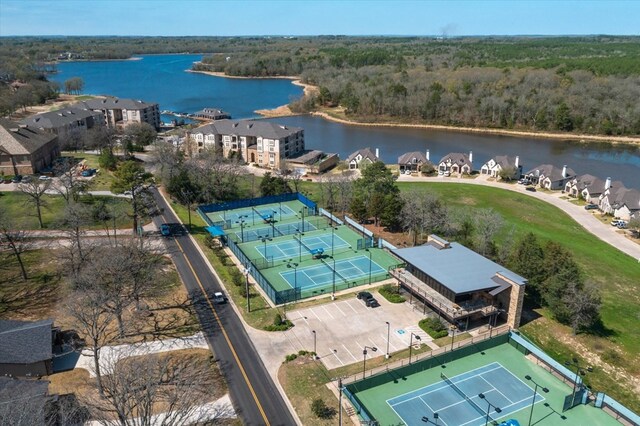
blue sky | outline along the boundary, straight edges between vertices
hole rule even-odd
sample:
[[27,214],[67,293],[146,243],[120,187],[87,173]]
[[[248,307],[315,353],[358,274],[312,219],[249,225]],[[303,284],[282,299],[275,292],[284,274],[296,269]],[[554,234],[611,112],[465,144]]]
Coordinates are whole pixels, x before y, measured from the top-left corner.
[[640,1],[562,1],[558,0],[538,1],[426,1],[358,1],[266,0],[262,1],[182,0],[0,0],[0,35],[203,35],[222,36],[245,35],[309,35],[330,34],[353,35],[543,35],[590,34],[640,35]]

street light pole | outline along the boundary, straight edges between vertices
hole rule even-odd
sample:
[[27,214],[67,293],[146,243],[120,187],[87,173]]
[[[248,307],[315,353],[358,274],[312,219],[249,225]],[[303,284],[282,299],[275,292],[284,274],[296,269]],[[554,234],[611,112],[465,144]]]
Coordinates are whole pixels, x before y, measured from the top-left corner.
[[338,380],[339,400],[339,426],[342,426],[342,380],[340,377]]
[[386,321],[387,329],[387,338],[386,353],[385,358],[388,359],[389,359],[390,356],[389,351],[390,330],[390,322]]
[[495,409],[496,413],[501,413],[502,410],[498,407],[494,405],[487,400],[485,394],[481,393],[477,395],[479,396],[478,397],[486,401],[488,405],[488,406],[486,414],[485,426],[487,426],[489,422],[489,418],[491,409],[492,407]]
[[420,336],[415,334],[412,332],[411,331],[409,350],[409,364],[411,364],[412,346],[413,337],[414,337],[419,341],[421,340]]
[[314,345],[313,353],[314,352],[313,358],[316,359],[317,359],[317,349],[316,342],[317,344],[316,335],[316,331],[314,330],[312,330]]
[[367,349],[371,349],[374,353],[375,352],[377,351],[377,347],[374,347],[364,346],[363,353],[363,379],[365,378],[366,370],[366,361]]
[[529,417],[528,426],[531,426],[532,419],[535,403],[535,401],[537,393],[537,388],[538,390],[539,386],[544,393],[548,393],[549,389],[538,384],[530,375],[525,375],[525,379],[530,381],[535,384],[534,385],[534,389],[533,398],[531,406],[530,416]]
[[371,281],[372,265],[372,255],[371,251],[367,248],[364,250],[367,251],[369,256],[369,277],[368,284],[371,285]]
[[335,268],[335,258],[332,253],[331,259],[332,257],[333,262],[332,279],[332,300],[335,300],[335,294],[336,290],[335,283],[335,277],[336,273]]
[[247,310],[249,314],[251,311],[250,303],[249,282],[248,278],[250,271],[250,267],[245,267],[244,271],[245,279],[245,289],[247,301]]

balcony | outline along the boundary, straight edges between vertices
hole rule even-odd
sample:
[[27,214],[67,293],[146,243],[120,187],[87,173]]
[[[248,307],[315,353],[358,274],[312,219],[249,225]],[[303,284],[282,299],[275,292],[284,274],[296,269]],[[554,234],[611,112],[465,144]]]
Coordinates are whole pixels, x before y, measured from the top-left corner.
[[480,300],[469,301],[459,304],[448,299],[407,271],[403,268],[390,269],[390,275],[399,280],[404,287],[415,296],[423,301],[434,309],[442,314],[452,322],[476,314],[480,314],[487,316],[499,312],[497,308]]

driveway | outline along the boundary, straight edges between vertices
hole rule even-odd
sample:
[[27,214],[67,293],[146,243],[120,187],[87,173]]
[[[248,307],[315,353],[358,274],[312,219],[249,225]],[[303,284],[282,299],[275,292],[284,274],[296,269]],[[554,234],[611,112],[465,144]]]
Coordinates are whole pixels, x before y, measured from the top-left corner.
[[592,211],[586,210],[581,206],[576,205],[565,199],[560,198],[566,195],[558,191],[550,193],[541,191],[534,192],[526,191],[524,185],[510,184],[492,181],[488,181],[485,177],[481,176],[475,179],[451,177],[417,177],[400,175],[397,181],[404,182],[456,183],[496,187],[524,194],[544,201],[557,207],[566,213],[586,229],[586,230],[605,242],[625,253],[640,261],[640,244],[635,243],[624,236],[616,232],[618,229],[607,224],[598,219]]

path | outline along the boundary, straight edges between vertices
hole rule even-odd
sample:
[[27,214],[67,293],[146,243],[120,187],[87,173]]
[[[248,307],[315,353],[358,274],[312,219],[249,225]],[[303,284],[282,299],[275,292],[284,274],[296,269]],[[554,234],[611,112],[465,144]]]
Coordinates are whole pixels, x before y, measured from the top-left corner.
[[524,185],[512,184],[492,181],[488,181],[486,176],[480,176],[475,179],[452,177],[417,177],[405,175],[400,175],[397,182],[418,182],[441,183],[460,183],[472,185],[491,186],[527,195],[539,199],[555,206],[567,214],[593,235],[621,251],[636,259],[640,259],[640,245],[628,239],[623,235],[616,232],[618,229],[600,221],[595,215],[592,210],[586,210],[581,206],[576,205],[565,199],[561,199],[567,195],[557,191],[553,192],[539,191],[534,192],[526,190]]

